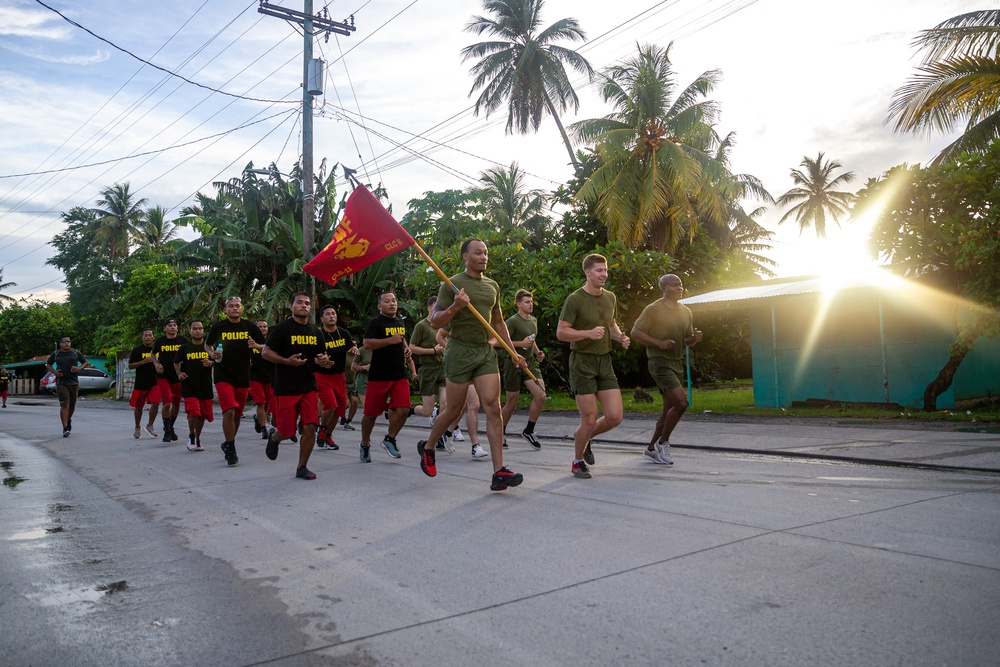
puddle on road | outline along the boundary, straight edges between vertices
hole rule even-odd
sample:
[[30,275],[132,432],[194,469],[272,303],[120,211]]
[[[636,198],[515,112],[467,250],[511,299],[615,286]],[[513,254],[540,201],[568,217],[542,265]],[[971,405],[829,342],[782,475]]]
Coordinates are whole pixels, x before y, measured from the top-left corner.
[[12,541],[32,540],[46,537],[50,532],[51,529],[34,529],[34,530],[18,532],[13,534],[6,539]]
[[28,480],[15,476],[11,475],[3,479],[3,482],[2,482],[5,487],[11,488],[15,488],[21,483]]

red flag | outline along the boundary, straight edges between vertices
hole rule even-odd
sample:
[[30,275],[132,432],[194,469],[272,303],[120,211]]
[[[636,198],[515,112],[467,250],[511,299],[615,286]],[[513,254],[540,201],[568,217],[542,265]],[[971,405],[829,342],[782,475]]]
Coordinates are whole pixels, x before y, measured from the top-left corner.
[[368,189],[359,184],[348,198],[343,217],[327,247],[303,267],[304,271],[334,286],[339,278],[356,272],[381,259],[415,244],[414,239],[399,224]]

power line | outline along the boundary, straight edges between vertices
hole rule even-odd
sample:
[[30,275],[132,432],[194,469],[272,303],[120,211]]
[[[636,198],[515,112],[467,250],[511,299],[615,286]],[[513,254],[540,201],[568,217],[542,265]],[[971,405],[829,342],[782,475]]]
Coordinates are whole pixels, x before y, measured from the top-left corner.
[[283,100],[272,100],[249,97],[231,93],[196,82],[170,70],[159,66],[98,35],[87,28],[67,17],[57,10],[47,5],[41,0],[34,0],[39,4],[55,13],[72,25],[81,29],[97,39],[147,65],[198,87],[231,97],[251,101],[275,104],[296,103],[295,101]]

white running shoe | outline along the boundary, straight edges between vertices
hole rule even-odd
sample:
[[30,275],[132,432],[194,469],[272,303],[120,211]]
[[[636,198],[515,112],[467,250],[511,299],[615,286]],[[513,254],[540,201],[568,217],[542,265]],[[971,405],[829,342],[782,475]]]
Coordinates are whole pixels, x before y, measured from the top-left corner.
[[453,433],[453,437],[455,441],[461,442],[465,440],[460,428],[456,428],[454,432]]
[[670,454],[670,445],[668,441],[667,443],[658,443],[656,446],[656,450],[661,462],[665,464],[672,465],[674,464]]
[[485,450],[479,444],[475,444],[472,448],[472,456],[476,458],[483,458],[488,456]]
[[188,451],[199,451],[196,442],[195,436],[190,435],[188,439],[187,448]]
[[141,439],[142,436],[140,427],[136,427],[134,430],[133,434],[133,438],[136,439]]
[[647,448],[643,450],[643,458],[653,463],[662,465],[664,463],[660,458],[658,450],[650,450]]
[[428,422],[430,426],[433,426],[434,421],[438,415],[439,411],[438,406],[435,406],[432,411],[432,415],[428,418]]
[[146,431],[151,437],[156,438],[158,437],[158,433],[155,431],[153,426],[148,424],[145,428]]

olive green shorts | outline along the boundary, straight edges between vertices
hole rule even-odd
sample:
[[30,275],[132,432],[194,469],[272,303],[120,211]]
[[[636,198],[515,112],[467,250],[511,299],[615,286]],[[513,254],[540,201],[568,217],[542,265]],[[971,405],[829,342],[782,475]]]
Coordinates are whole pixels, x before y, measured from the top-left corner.
[[452,339],[445,348],[444,359],[444,370],[447,381],[460,384],[468,384],[473,378],[490,374],[499,375],[499,368],[496,352],[492,346],[487,343],[466,343]]
[[[519,392],[523,387],[525,382],[530,380],[529,376],[522,370],[518,368],[510,358],[505,360],[502,376],[502,382],[504,391],[509,392]],[[528,368],[536,377],[541,377],[537,365],[534,361],[529,359]]]
[[355,386],[355,390],[358,395],[365,395],[366,393],[368,378],[368,372],[360,372],[356,374],[354,386]]
[[613,369],[610,354],[593,354],[581,353],[572,351],[569,358],[570,386],[572,395],[583,395],[594,394],[600,391],[620,388]]
[[648,371],[655,382],[661,393],[665,394],[684,386],[684,370],[677,365],[683,362],[669,360],[658,357],[650,357],[648,360]]
[[421,366],[419,370],[419,390],[421,396],[436,396],[439,389],[445,386],[445,377],[443,365],[437,364],[438,365]]

